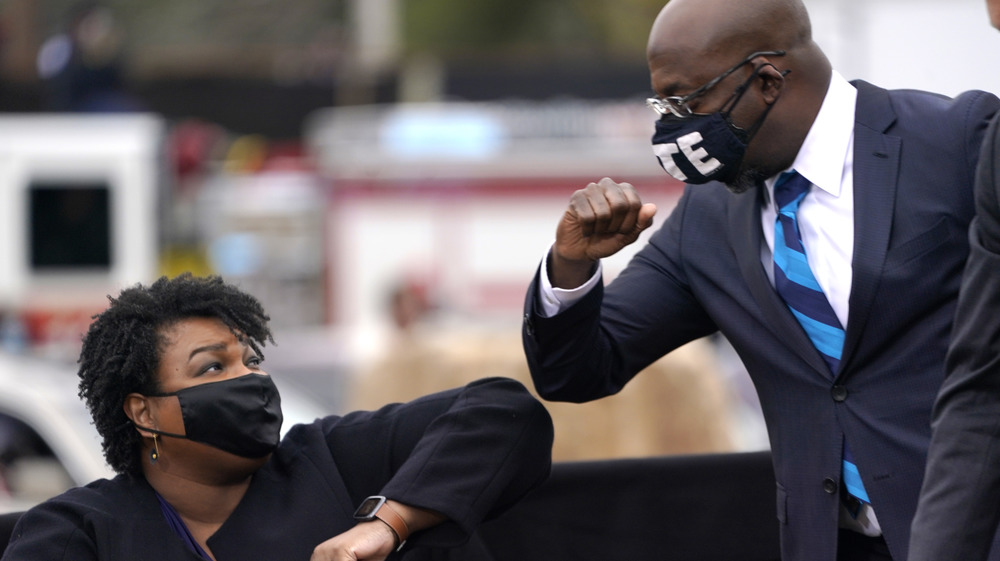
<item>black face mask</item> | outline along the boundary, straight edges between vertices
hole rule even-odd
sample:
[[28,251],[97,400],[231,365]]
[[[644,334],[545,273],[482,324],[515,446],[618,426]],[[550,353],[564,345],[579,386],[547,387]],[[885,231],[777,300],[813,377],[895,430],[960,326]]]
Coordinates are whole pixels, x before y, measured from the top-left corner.
[[270,376],[258,374],[247,374],[232,379],[201,384],[169,393],[149,394],[149,397],[178,396],[186,435],[164,432],[136,425],[140,429],[160,435],[200,442],[245,458],[261,458],[274,451],[280,439],[280,431],[283,419],[278,390]]
[[653,150],[664,170],[676,179],[691,184],[702,184],[712,181],[733,182],[736,178],[749,142],[760,126],[773,105],[769,105],[748,132],[734,125],[730,119],[731,112],[758,73],[759,68],[735,91],[731,99],[720,111],[705,115],[697,114],[682,119],[668,114],[655,122],[656,131],[652,138]]

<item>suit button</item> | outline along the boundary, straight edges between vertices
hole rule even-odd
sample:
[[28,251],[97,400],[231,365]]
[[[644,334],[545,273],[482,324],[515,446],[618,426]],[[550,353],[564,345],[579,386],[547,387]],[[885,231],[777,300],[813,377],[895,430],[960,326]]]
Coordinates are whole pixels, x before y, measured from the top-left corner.
[[838,488],[837,482],[831,478],[825,478],[823,481],[823,490],[829,494],[833,494],[837,492]]
[[833,400],[837,402],[841,402],[845,401],[848,395],[848,392],[846,387],[842,385],[833,385],[831,392]]

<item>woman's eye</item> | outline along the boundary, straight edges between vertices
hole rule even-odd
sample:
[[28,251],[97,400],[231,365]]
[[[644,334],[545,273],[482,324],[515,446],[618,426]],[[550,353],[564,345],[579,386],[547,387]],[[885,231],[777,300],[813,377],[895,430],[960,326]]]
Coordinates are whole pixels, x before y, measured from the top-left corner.
[[246,365],[250,367],[258,367],[262,364],[262,360],[256,356],[249,357],[246,362]]
[[215,362],[207,365],[201,370],[201,374],[217,371],[222,371],[223,367],[221,363]]

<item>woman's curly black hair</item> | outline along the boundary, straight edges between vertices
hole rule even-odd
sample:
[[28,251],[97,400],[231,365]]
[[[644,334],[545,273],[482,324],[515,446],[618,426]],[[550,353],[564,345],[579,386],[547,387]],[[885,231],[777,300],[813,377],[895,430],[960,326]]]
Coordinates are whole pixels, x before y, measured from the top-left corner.
[[268,324],[270,319],[257,299],[216,276],[198,277],[186,273],[171,279],[163,276],[149,286],[137,285],[124,289],[117,298],[109,296],[110,306],[95,317],[84,338],[79,361],[79,396],[85,400],[97,430],[103,439],[103,450],[107,462],[117,473],[141,473],[141,462],[139,455],[142,439],[124,412],[123,406],[126,396],[133,392],[148,394],[160,391],[156,375],[164,343],[164,331],[178,322],[190,318],[214,318],[223,322],[238,337],[246,342],[263,358],[260,347],[269,342],[274,343]]

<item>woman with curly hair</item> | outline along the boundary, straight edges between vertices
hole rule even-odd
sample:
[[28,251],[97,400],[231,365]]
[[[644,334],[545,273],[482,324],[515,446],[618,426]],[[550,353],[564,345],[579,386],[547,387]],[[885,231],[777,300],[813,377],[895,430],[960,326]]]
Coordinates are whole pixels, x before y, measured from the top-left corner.
[[79,358],[80,393],[103,440],[104,457],[119,476],[69,491],[27,511],[19,521],[2,561],[235,560],[381,560],[393,555],[408,559],[465,543],[479,523],[509,507],[547,477],[551,464],[552,424],[546,410],[516,381],[492,378],[375,411],[328,417],[294,427],[281,439],[280,395],[263,366],[262,346],[273,341],[265,311],[256,299],[217,277],[198,278],[187,274],[125,289],[90,326]]

